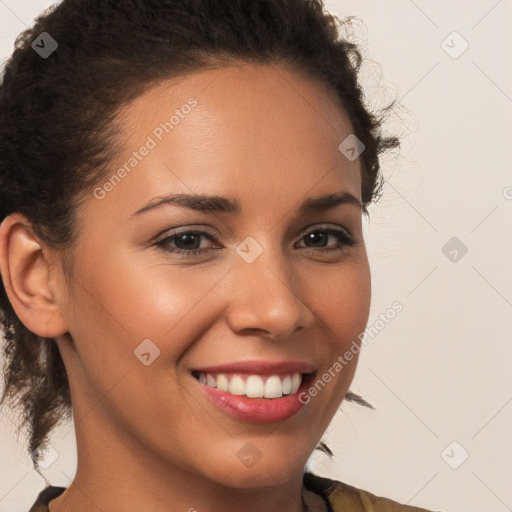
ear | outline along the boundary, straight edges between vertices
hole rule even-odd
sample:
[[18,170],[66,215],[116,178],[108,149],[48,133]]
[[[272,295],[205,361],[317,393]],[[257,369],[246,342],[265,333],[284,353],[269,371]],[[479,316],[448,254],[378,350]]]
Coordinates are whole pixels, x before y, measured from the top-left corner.
[[62,280],[50,272],[50,250],[39,239],[34,233],[31,224],[26,217],[18,213],[14,213],[5,218],[0,227],[0,271],[4,286],[10,302],[16,314],[21,321],[29,330],[42,337],[52,338],[66,333],[68,329],[59,309],[59,305],[65,302],[57,299],[63,297]]

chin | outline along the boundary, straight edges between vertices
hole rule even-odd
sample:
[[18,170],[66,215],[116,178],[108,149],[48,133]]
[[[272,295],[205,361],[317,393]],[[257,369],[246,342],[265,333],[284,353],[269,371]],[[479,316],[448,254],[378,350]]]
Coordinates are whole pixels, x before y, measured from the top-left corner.
[[284,449],[281,445],[280,449],[267,449],[265,454],[264,448],[257,451],[256,447],[258,440],[253,443],[249,441],[243,445],[241,449],[235,451],[233,456],[226,456],[226,451],[215,458],[216,462],[207,473],[209,478],[224,486],[239,489],[252,489],[273,486],[277,484],[284,484],[298,474],[302,476],[305,465],[310,455],[302,452],[304,444],[293,442],[289,449]]

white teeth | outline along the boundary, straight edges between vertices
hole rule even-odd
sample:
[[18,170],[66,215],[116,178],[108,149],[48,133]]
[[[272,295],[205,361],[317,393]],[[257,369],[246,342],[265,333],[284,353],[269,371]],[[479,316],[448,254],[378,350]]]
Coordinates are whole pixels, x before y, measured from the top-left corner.
[[225,375],[221,374],[220,373],[217,377],[217,389],[221,391],[228,391],[229,389],[229,382]]
[[249,375],[245,381],[241,375],[234,374],[230,379],[224,374],[206,374],[199,372],[198,379],[200,383],[211,387],[215,387],[221,391],[228,392],[235,395],[244,395],[250,398],[281,398],[282,396],[296,393],[299,388],[302,381],[302,376],[298,372],[282,377],[275,375],[268,377],[265,382],[260,375]]
[[244,395],[245,393],[245,384],[243,380],[240,376],[236,375],[231,378],[231,380],[229,384],[229,391],[231,394],[240,395]]
[[264,391],[265,387],[263,381],[260,376],[254,375],[250,375],[247,379],[245,383],[245,393],[247,397],[253,398],[264,397]]
[[291,379],[292,382],[291,383],[292,388],[291,393],[294,393],[299,389],[302,379],[301,375],[297,373],[294,373]]
[[267,398],[278,398],[282,397],[282,384],[281,379],[277,376],[272,376],[266,380],[265,386],[264,397]]
[[292,386],[292,380],[290,376],[287,376],[283,379],[282,384],[282,390],[283,394],[291,394]]

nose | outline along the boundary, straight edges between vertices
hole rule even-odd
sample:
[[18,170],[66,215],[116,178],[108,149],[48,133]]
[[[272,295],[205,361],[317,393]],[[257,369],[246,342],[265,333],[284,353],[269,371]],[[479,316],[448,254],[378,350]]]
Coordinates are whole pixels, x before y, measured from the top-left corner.
[[233,331],[242,334],[250,333],[274,340],[284,340],[290,338],[297,331],[307,329],[314,321],[315,317],[308,305],[307,297],[302,296],[300,286],[300,280],[288,263],[273,251],[264,250],[262,254],[254,261],[250,263],[240,259],[230,273],[231,283],[230,302],[227,312],[227,321]]

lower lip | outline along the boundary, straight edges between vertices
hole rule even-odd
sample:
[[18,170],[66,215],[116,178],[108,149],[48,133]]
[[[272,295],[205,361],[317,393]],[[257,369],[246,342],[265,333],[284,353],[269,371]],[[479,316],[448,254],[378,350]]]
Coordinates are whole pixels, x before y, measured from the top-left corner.
[[301,403],[298,398],[301,392],[307,389],[311,374],[306,376],[296,393],[278,398],[271,399],[261,398],[249,398],[244,395],[234,395],[230,393],[224,392],[199,382],[196,378],[192,377],[206,395],[209,400],[223,411],[232,416],[247,422],[258,423],[271,423],[283,421],[293,416],[299,412],[305,404]]

